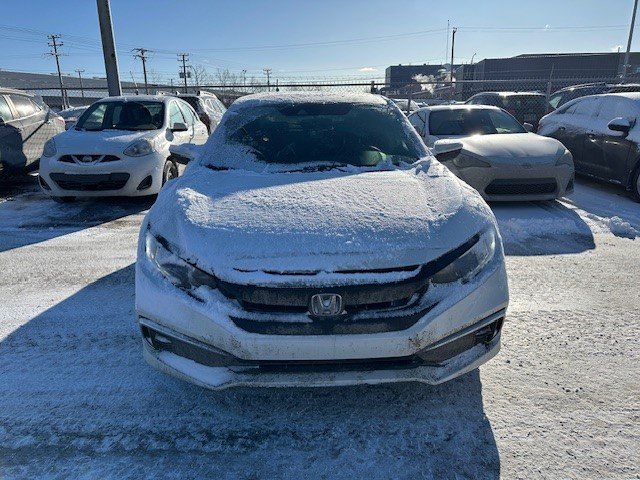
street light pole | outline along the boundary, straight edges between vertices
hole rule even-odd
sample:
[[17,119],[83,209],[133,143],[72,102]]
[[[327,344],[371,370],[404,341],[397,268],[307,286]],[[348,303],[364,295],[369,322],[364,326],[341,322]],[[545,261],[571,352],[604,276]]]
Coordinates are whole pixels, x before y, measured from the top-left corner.
[[452,100],[454,95],[453,88],[453,81],[454,57],[455,39],[455,35],[457,31],[457,29],[455,26],[452,30],[452,35],[451,54],[450,75],[450,93]]
[[105,66],[109,96],[118,96],[122,95],[122,91],[120,82],[113,30],[109,0],[97,0],[97,9],[98,13]]

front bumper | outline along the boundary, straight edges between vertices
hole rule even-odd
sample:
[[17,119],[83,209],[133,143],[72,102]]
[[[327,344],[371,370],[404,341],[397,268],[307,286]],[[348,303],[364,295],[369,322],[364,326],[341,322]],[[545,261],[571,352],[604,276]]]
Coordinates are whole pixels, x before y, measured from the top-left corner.
[[484,272],[467,284],[457,284],[451,291],[435,302],[434,306],[408,329],[376,333],[313,335],[286,335],[253,333],[242,329],[232,321],[234,302],[214,295],[209,302],[198,301],[170,284],[151,267],[144,256],[136,263],[136,308],[141,326],[161,333],[167,343],[177,338],[210,349],[228,359],[220,363],[192,360],[203,357],[184,354],[170,348],[154,347],[153,342],[143,340],[145,358],[150,364],[167,373],[208,388],[218,389],[242,385],[269,386],[316,386],[365,384],[407,381],[416,381],[434,384],[443,382],[474,369],[494,356],[500,348],[500,329],[491,337],[480,343],[470,344],[441,361],[437,359],[422,361],[416,355],[429,359],[425,352],[462,335],[475,332],[490,323],[503,322],[508,301],[508,288],[503,256],[500,250]]
[[[526,167],[515,165],[495,165],[485,168],[473,167],[460,170],[448,165],[455,174],[479,192],[486,201],[535,201],[552,200],[561,197],[573,191],[574,169],[568,165],[554,166],[556,165]],[[542,192],[531,187],[542,187],[548,184],[551,185],[549,189]]]
[[[126,157],[116,161],[83,164],[62,162],[57,160],[64,154],[60,154],[54,158],[41,158],[39,173],[41,179],[40,184],[45,194],[57,197],[71,196],[78,197],[137,196],[144,196],[158,193],[162,185],[163,170],[166,157],[162,152],[155,152],[143,157],[134,158]],[[142,184],[145,188],[139,188]]]

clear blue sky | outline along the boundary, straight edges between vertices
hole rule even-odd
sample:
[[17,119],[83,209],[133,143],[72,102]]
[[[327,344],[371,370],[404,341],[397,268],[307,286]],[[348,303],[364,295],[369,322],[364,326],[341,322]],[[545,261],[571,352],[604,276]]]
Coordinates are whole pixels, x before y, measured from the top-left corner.
[[[312,78],[380,78],[389,64],[439,63],[445,60],[447,20],[459,28],[456,38],[456,61],[469,61],[475,53],[475,60],[528,53],[559,52],[606,52],[626,44],[633,0],[458,0],[454,2],[422,0],[260,0],[226,1],[188,0],[111,0],[112,13],[122,79],[129,80],[131,71],[141,79],[141,65],[130,52],[133,47],[143,47],[153,50],[148,66],[156,80],[164,81],[178,76],[177,52],[191,52],[191,64],[204,65],[211,74],[218,68],[239,72],[246,68],[248,76],[262,77],[262,67],[272,67],[275,76],[285,80]],[[104,75],[95,0],[12,0],[3,2],[0,23],[0,69],[40,72],[55,72],[54,58],[42,55],[48,51],[46,33],[63,34],[62,70],[70,73],[79,68],[88,76]],[[640,27],[633,43],[634,51],[640,47]]]

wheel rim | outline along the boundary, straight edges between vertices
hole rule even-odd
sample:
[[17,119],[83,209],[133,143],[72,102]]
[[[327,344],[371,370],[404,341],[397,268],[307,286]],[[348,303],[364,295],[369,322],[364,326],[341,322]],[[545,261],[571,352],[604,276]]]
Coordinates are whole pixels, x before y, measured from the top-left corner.
[[171,165],[167,171],[166,177],[166,181],[168,181],[177,177],[178,176],[177,172],[178,173],[176,168],[175,165]]

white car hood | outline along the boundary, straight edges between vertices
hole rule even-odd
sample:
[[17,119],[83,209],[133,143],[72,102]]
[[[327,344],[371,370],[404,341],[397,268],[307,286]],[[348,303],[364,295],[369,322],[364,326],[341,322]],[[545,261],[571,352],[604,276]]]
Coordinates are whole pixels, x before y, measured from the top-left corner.
[[55,137],[56,148],[58,152],[74,154],[76,153],[89,154],[102,154],[107,153],[120,154],[130,144],[135,141],[144,138],[154,138],[159,132],[159,130],[134,132],[130,131],[116,130],[88,131],[80,131],[72,129],[62,133]]
[[305,173],[260,173],[238,170],[216,172],[194,164],[184,176],[166,186],[148,215],[143,228],[143,236],[148,223],[151,232],[168,240],[180,256],[225,280],[250,283],[264,271],[290,272],[315,271],[328,274],[341,270],[362,270],[399,267],[425,263],[458,246],[495,221],[487,205],[474,191],[458,180],[437,161],[422,160],[412,168],[381,171],[336,171]]
[[493,163],[498,164],[511,163],[520,160],[532,165],[553,165],[565,150],[562,144],[554,139],[530,133],[518,133],[514,134],[502,134],[480,135],[465,137],[451,137],[461,142],[467,152],[483,157]]

